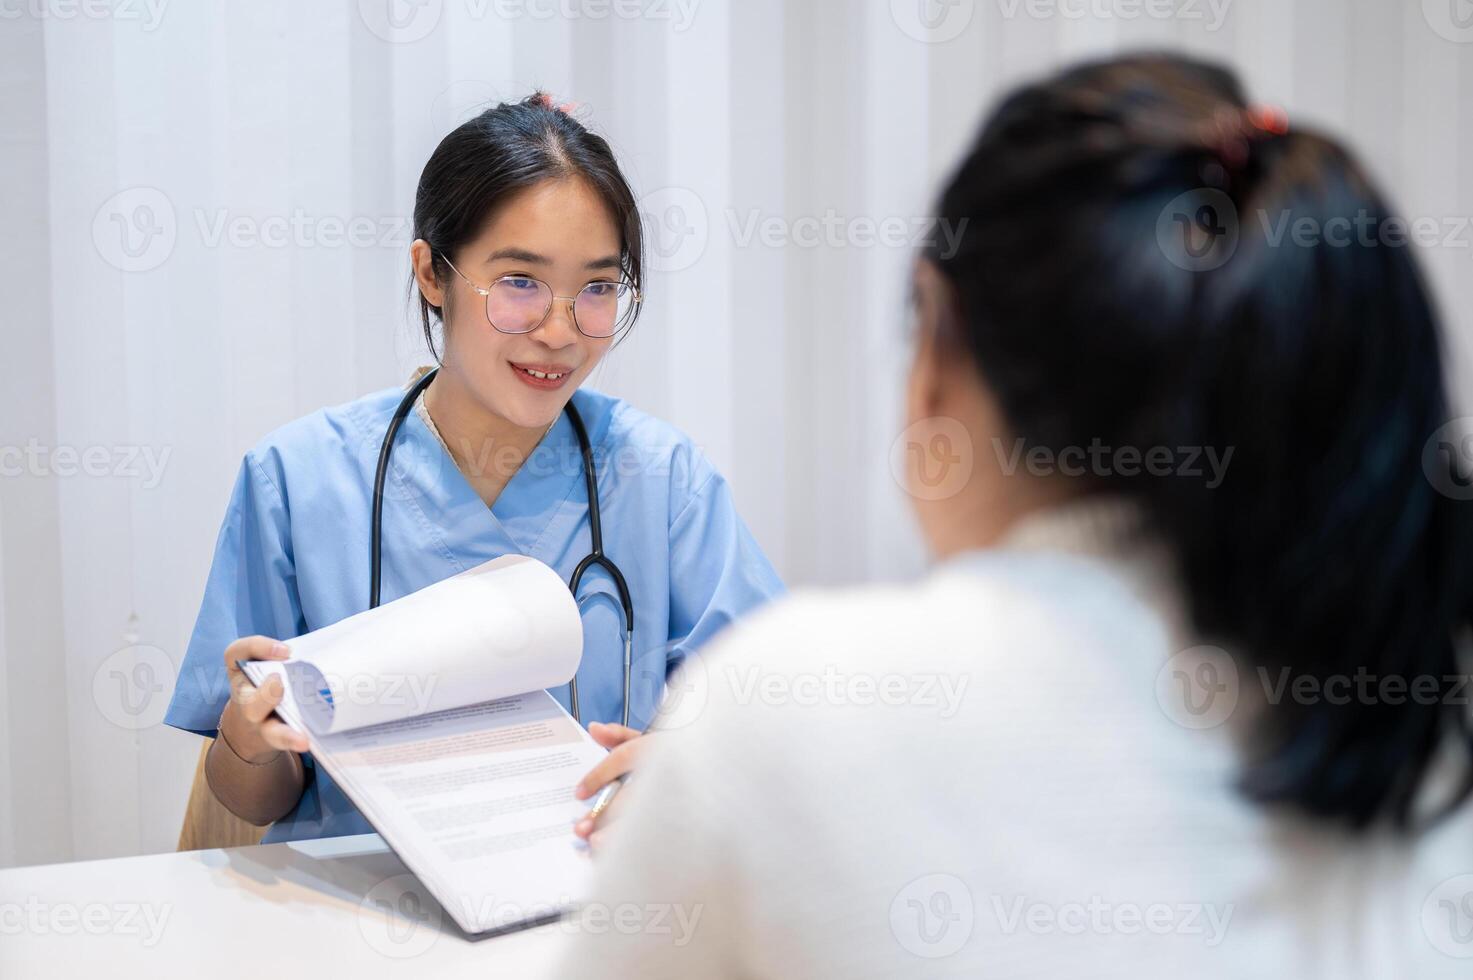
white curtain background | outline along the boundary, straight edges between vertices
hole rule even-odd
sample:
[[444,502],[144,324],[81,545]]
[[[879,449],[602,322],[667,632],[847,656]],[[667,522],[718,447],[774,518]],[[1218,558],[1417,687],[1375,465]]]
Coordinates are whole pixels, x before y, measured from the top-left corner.
[[0,363],[0,772],[0,866],[171,850],[175,842],[199,741],[158,724],[197,609],[215,537],[240,454],[277,424],[403,380],[426,356],[406,300],[408,224],[418,172],[438,139],[482,105],[546,87],[609,136],[644,201],[655,255],[645,318],[592,382],[688,430],[729,477],[744,515],[790,584],[833,583],[913,575],[923,560],[902,496],[887,467],[906,356],[904,300],[913,229],[987,106],[1005,86],[1077,58],[1152,45],[1209,54],[1238,65],[1258,97],[1349,137],[1410,216],[1431,216],[1462,235],[1425,255],[1465,366],[1473,248],[1473,29],[1467,0],[739,0],[250,0],[0,0],[0,287],[5,341]]

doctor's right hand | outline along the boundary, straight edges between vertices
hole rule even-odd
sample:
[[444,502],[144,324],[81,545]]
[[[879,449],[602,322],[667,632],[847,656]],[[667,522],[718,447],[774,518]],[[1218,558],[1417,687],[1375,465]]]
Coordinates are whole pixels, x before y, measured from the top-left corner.
[[224,654],[225,669],[231,685],[231,695],[220,721],[220,729],[230,748],[242,759],[253,764],[266,763],[281,751],[308,752],[307,738],[272,714],[284,694],[280,678],[272,677],[258,689],[241,670],[239,663],[246,660],[286,660],[289,655],[288,646],[265,636],[250,636],[236,640],[228,646]]

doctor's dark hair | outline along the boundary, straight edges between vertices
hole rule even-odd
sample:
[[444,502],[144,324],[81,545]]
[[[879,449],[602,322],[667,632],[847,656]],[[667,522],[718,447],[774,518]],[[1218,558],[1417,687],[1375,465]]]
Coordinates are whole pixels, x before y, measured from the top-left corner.
[[[519,102],[497,104],[457,127],[440,142],[422,171],[417,190],[413,219],[415,239],[424,239],[432,249],[434,274],[443,283],[453,274],[445,259],[479,234],[493,211],[512,194],[548,179],[578,178],[588,183],[607,206],[621,234],[621,272],[638,290],[643,291],[643,238],[637,202],[606,140],[560,109],[546,93],[536,92]],[[418,299],[424,337],[438,360],[432,328],[435,321],[443,321],[443,311],[429,302],[418,290],[412,273],[409,285]]]
[[[1016,439],[1053,452],[1090,446],[1232,451],[1220,484],[1186,473],[1119,472],[1081,478],[1081,492],[1120,494],[1138,501],[1153,531],[1172,548],[1198,635],[1234,652],[1242,694],[1233,717],[1242,748],[1240,786],[1250,799],[1359,829],[1384,823],[1411,830],[1468,798],[1472,733],[1464,683],[1473,595],[1473,525],[1457,439],[1440,439],[1451,418],[1438,325],[1401,222],[1346,151],[1326,137],[1289,125],[1281,113],[1250,108],[1234,76],[1217,66],[1177,57],[1142,55],[1082,66],[1012,93],[992,114],[940,196],[936,220],[965,231],[956,247],[926,253],[952,294],[954,341],[974,363]],[[1294,681],[1313,677],[1320,696],[1295,695]],[[1318,238],[1275,237],[1296,226],[1320,229]]]

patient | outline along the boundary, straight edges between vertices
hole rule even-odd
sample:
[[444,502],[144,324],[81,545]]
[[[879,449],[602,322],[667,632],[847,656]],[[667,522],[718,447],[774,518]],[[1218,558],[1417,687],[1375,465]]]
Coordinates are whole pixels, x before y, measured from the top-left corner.
[[913,273],[917,334],[908,387],[911,498],[937,568],[918,584],[799,595],[738,627],[679,679],[670,719],[683,725],[631,787],[604,848],[591,915],[577,925],[566,977],[1469,977],[1473,962],[1473,844],[1466,641],[1473,596],[1467,433],[1451,420],[1435,318],[1402,224],[1342,147],[1248,101],[1229,72],[1176,57],[1137,57],[1082,67],[1014,92],[992,115],[938,200],[938,219],[966,225],[956,252],[921,256]]

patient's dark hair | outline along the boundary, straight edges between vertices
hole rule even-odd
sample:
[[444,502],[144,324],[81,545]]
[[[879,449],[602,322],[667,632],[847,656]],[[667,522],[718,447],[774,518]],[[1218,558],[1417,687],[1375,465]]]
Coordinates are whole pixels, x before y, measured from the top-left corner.
[[[1466,763],[1473,744],[1461,661],[1473,604],[1473,524],[1456,442],[1434,436],[1450,419],[1438,325],[1405,232],[1358,164],[1336,143],[1270,113],[1250,112],[1237,79],[1223,68],[1175,56],[1138,56],[1083,66],[1013,92],[993,113],[940,197],[937,218],[965,231],[957,247],[927,253],[954,290],[962,340],[1016,435],[1030,447],[1211,447],[1232,454],[1220,487],[1189,476],[1115,475],[1090,480],[1088,489],[1132,496],[1177,555],[1195,625],[1203,637],[1235,651],[1244,692],[1282,676],[1424,679],[1421,698],[1369,689],[1372,697],[1295,698],[1291,689],[1247,719],[1241,784],[1248,796],[1360,829],[1387,820],[1403,828],[1422,824],[1423,789],[1442,748]],[[1465,765],[1443,801],[1454,806],[1472,789]],[[1325,235],[1295,240],[1291,230],[1304,218]]]
[[[415,198],[414,235],[431,246],[435,275],[443,283],[453,274],[445,259],[481,232],[494,210],[512,194],[548,179],[578,178],[588,183],[607,206],[621,234],[621,273],[642,292],[643,250],[640,217],[636,200],[606,140],[554,105],[550,96],[538,91],[520,102],[497,104],[457,127],[440,142],[422,171]],[[434,353],[433,323],[443,319],[443,312],[418,292],[412,274],[409,286],[418,297],[424,337]],[[634,308],[627,329],[639,310]]]

